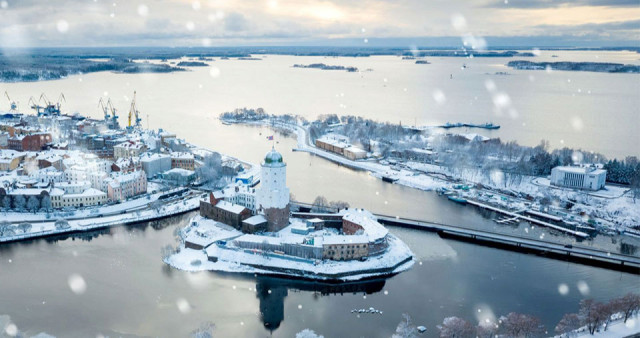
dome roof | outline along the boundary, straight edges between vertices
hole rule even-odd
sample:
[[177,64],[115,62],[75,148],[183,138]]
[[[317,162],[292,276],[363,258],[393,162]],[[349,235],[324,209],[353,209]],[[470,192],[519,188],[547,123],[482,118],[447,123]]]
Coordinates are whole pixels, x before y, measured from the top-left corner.
[[264,165],[277,166],[283,165],[283,159],[281,154],[273,148],[272,149],[272,150],[267,153],[264,159]]

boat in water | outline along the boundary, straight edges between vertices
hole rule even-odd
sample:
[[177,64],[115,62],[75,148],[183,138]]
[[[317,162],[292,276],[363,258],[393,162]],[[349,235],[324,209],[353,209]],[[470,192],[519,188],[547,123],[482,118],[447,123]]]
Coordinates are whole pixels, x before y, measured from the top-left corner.
[[448,195],[447,198],[452,201],[457,203],[465,205],[467,204],[467,200],[461,197],[453,195]]

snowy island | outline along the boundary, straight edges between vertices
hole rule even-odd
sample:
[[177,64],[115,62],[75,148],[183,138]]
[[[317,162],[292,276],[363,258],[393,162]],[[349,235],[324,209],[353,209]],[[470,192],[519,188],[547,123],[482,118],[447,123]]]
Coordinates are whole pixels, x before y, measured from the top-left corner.
[[256,190],[241,184],[232,184],[221,190],[210,193],[208,201],[200,201],[200,215],[194,217],[180,233],[181,243],[177,250],[166,255],[165,262],[176,268],[189,271],[209,270],[231,272],[279,275],[318,280],[356,280],[394,274],[407,270],[413,265],[413,254],[403,242],[388,232],[371,213],[361,209],[344,209],[336,213],[296,213],[291,217],[289,195],[289,190],[286,186],[286,166],[280,153],[272,149],[266,156],[261,166],[262,186]]

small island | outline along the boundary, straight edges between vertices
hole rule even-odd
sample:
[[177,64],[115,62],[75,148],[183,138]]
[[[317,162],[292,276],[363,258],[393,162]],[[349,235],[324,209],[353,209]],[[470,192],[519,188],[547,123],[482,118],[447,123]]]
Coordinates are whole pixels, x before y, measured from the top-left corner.
[[164,261],[173,267],[188,271],[208,270],[241,273],[280,275],[304,279],[342,281],[394,275],[410,268],[414,263],[413,254],[409,248],[377,221],[376,215],[362,209],[350,208],[343,202],[343,208],[337,211],[319,210],[294,211],[294,204],[290,202],[289,189],[286,185],[286,166],[280,153],[273,148],[265,157],[261,165],[261,186],[256,189],[242,183],[233,183],[221,190],[211,192],[208,199],[200,202],[200,214],[191,219],[188,226],[180,231],[180,246],[174,251],[165,252]]
[[535,62],[520,60],[507,62],[507,66],[515,69],[524,70],[545,70],[576,71],[604,72],[609,73],[640,73],[640,66],[636,65],[615,63],[585,62]]
[[329,65],[322,63],[315,63],[313,64],[306,65],[300,64],[296,64],[292,66],[295,68],[312,68],[324,70],[344,70],[348,72],[357,72],[359,68],[353,67],[349,67],[334,65]]
[[177,64],[178,67],[207,67],[208,65],[207,63],[198,61],[182,61]]

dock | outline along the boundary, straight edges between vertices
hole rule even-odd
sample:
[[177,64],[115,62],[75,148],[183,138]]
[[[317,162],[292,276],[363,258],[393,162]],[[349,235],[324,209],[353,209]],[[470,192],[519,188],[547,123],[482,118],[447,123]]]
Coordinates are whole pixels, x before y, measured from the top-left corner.
[[553,224],[530,217],[513,212],[502,209],[489,205],[473,200],[467,198],[467,203],[482,208],[513,217],[517,217],[521,219],[538,225],[543,226],[559,231],[570,234],[577,237],[583,238],[587,238],[588,234],[583,232],[569,229]]

